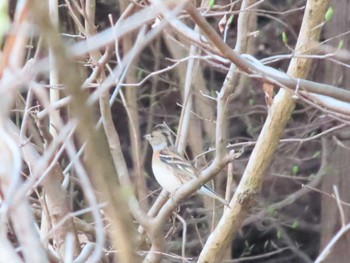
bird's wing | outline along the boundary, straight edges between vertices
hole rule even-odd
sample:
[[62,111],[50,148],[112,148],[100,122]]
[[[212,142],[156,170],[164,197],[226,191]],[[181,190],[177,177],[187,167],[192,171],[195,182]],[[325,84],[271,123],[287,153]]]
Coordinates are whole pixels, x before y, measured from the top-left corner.
[[171,168],[175,175],[184,183],[195,178],[197,178],[196,172],[194,168],[189,161],[183,158],[179,153],[174,150],[168,148],[168,149],[161,150],[159,154],[160,160],[170,168]]

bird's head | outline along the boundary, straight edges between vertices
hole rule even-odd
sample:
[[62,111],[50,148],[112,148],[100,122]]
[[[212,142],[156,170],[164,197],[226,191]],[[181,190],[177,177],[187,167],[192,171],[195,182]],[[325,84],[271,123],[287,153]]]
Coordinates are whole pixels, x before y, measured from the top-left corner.
[[153,150],[160,150],[165,148],[172,147],[174,145],[171,132],[167,126],[163,124],[158,124],[153,128],[151,133],[144,136],[144,138],[148,140],[152,146]]

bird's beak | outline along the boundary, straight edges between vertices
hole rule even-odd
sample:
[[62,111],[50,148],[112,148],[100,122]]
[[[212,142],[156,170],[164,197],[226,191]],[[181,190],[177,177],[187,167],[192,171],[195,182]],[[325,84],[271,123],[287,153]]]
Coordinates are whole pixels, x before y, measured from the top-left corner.
[[147,134],[142,137],[148,140],[151,139],[152,135],[151,137],[151,134]]

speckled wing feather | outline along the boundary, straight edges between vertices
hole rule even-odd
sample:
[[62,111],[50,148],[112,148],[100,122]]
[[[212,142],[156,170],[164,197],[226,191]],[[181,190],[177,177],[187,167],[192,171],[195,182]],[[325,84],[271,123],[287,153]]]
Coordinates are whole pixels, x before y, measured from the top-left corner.
[[170,149],[165,149],[160,151],[159,156],[160,160],[165,164],[169,166],[173,171],[176,171],[176,174],[183,183],[184,183],[195,178],[197,178],[194,168],[189,161],[186,160],[180,155],[176,152]]
[[[162,163],[166,165],[170,169],[171,169],[183,184],[197,177],[195,169],[190,162],[185,159],[178,153],[170,148],[159,151],[159,157]],[[221,202],[223,204],[229,207],[228,202],[209,187],[207,185],[203,185],[198,191],[198,193],[214,198]]]

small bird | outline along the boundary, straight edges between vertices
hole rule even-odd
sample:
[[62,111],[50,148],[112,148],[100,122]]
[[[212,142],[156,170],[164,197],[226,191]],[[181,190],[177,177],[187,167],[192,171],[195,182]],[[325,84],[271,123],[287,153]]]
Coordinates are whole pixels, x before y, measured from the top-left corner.
[[[182,185],[187,182],[198,177],[198,174],[190,162],[181,156],[175,149],[170,130],[163,124],[159,124],[154,127],[151,133],[144,136],[150,143],[153,149],[152,168],[154,175],[159,184],[167,191],[172,194]],[[229,206],[227,201],[207,186],[203,185],[197,192],[212,198],[216,199],[226,206]]]

